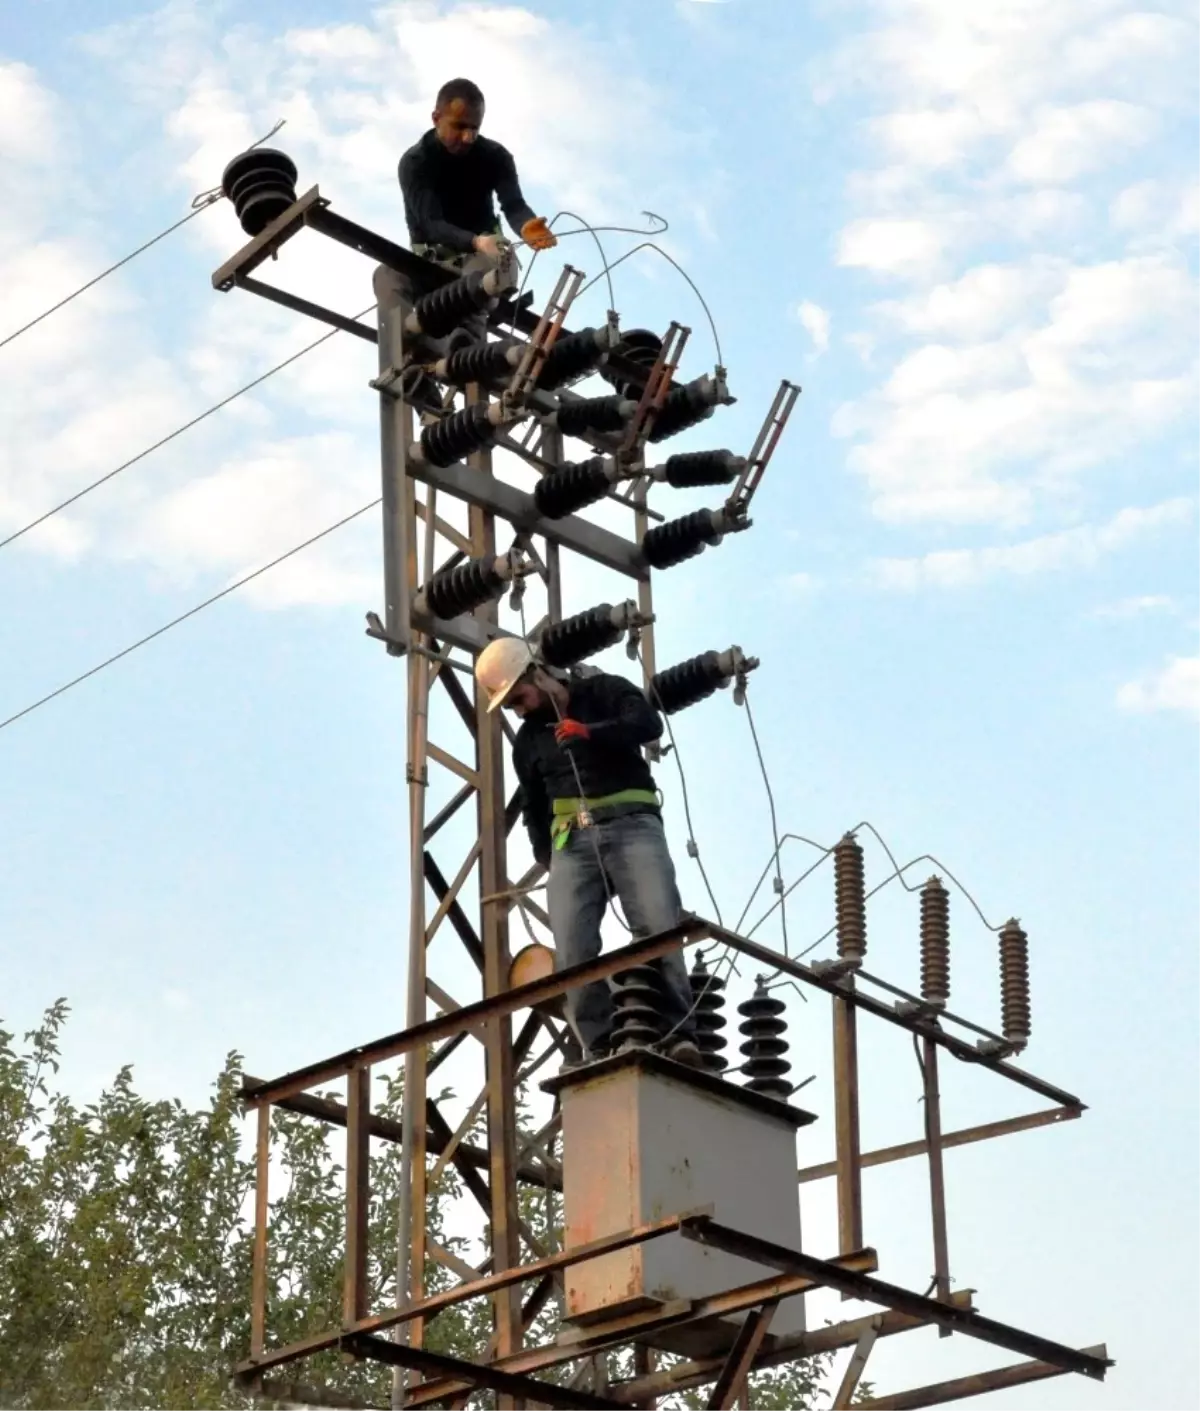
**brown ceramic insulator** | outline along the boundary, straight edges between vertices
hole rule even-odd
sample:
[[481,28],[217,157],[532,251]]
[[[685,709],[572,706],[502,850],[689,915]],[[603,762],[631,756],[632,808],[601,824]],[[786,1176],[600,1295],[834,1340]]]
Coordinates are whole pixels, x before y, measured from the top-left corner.
[[921,994],[923,1000],[937,1008],[944,1008],[949,999],[950,991],[949,924],[949,895],[937,876],[930,878],[922,889],[920,904]]
[[1002,1032],[1006,1041],[1022,1046],[1028,1041],[1030,1030],[1030,994],[1028,964],[1028,936],[1015,919],[1010,919],[1001,930],[999,937],[1002,1017]]
[[846,834],[834,848],[837,950],[839,958],[861,962],[865,958],[867,941],[863,850],[851,834]]

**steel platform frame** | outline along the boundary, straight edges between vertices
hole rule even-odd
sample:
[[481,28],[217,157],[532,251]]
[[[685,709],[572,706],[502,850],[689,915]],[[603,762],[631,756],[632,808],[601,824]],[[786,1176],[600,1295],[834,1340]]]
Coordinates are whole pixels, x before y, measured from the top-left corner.
[[[474,1389],[490,1388],[500,1407],[654,1406],[659,1396],[712,1383],[711,1407],[744,1405],[751,1373],[841,1347],[855,1349],[833,1404],[848,1407],[876,1339],[931,1325],[1005,1348],[1027,1359],[1012,1366],[859,1403],[871,1407],[925,1407],[1071,1371],[1101,1380],[1110,1363],[1103,1345],[1076,1350],[982,1316],[969,1290],[951,1291],[942,1152],[952,1147],[1081,1116],[1081,1100],[1015,1065],[1003,1040],[863,972],[806,965],[699,917],[534,983],[511,988],[509,926],[514,909],[533,935],[548,930],[548,917],[528,893],[541,869],[510,879],[507,844],[518,810],[504,783],[505,719],[488,713],[471,674],[471,659],[500,629],[496,603],[446,622],[419,611],[418,588],[450,564],[498,552],[497,526],[506,524],[546,585],[549,622],[562,618],[562,549],[578,553],[635,583],[645,679],[655,673],[652,584],[638,547],[655,514],[641,490],[622,496],[635,518],[629,541],[577,514],[550,521],[538,515],[533,496],[496,478],[486,449],[443,469],[413,459],[413,411],[394,391],[405,354],[402,309],[382,312],[374,328],[255,278],[252,272],[307,228],[405,276],[415,296],[448,283],[454,275],[334,212],[315,186],[213,274],[215,289],[248,291],[378,345],[382,453],[385,611],[367,630],[406,661],[409,831],[408,1010],[404,1029],[271,1080],[245,1076],[243,1099],[257,1119],[250,1355],[234,1371],[240,1382],[262,1396],[325,1405],[358,1403],[274,1375],[316,1353],[332,1349],[399,1368],[392,1404],[461,1404]],[[553,1161],[532,1161],[518,1143],[516,1097],[519,1065],[537,1066],[562,1045],[563,1034],[544,1007],[571,987],[705,941],[723,945],[828,996],[832,1015],[836,1160],[798,1171],[800,1183],[835,1178],[839,1248],[829,1260],[771,1244],[715,1222],[710,1211],[682,1212],[568,1251],[546,1252],[518,1218],[519,1183],[562,1184]],[[271,1107],[289,1110],[346,1129],[346,1249],[342,1320],[334,1326],[283,1347],[268,1345],[267,1252]],[[528,1329],[571,1264],[670,1233],[753,1259],[772,1272],[750,1285],[569,1331],[547,1346],[525,1347]],[[928,1160],[935,1276],[933,1298],[877,1280],[875,1251],[863,1243],[862,1169],[916,1156]],[[924,1054],[925,1137],[875,1152],[860,1152],[857,1026],[862,1014],[909,1031]],[[404,1303],[381,1313],[367,1307],[368,1152],[371,1138],[402,1143],[408,1177],[401,1217]],[[425,1259],[447,1260],[427,1239],[425,1212],[429,1155],[452,1163],[482,1211],[492,1255],[479,1270],[452,1263],[463,1283],[431,1296],[424,1287]],[[938,1055],[984,1068],[1054,1104],[1036,1112],[953,1132],[941,1131]],[[657,1370],[637,1339],[655,1327],[744,1312],[742,1330],[727,1354]],[[485,1359],[468,1363],[425,1348],[424,1328],[441,1310],[473,1297],[490,1299],[494,1331]],[[771,1338],[770,1319],[778,1300],[819,1287],[878,1305],[883,1311],[810,1332]],[[484,1058],[484,1080],[464,1122],[454,1131],[429,1093],[429,1076],[452,1054],[473,1044]],[[636,1376],[614,1385],[551,1385],[535,1373],[632,1345],[638,1354]],[[430,945],[447,924],[479,976],[480,998],[463,1004],[430,974]],[[401,1055],[406,1059],[402,1123],[371,1113],[370,1070]],[[432,847],[442,829],[473,802],[477,839],[454,867],[442,867]],[[468,759],[430,738],[430,700],[439,685],[473,746]],[[500,442],[541,473],[563,462],[562,435],[549,425],[536,443]],[[543,324],[522,299],[495,309],[490,320],[536,339]],[[457,792],[431,817],[427,805],[431,764],[458,780]],[[466,533],[438,514],[442,495],[467,504]],[[647,386],[647,368],[613,355],[609,364],[637,386]],[[470,879],[479,891],[478,920],[472,922],[460,900]],[[345,1106],[311,1090],[340,1079],[347,1085]],[[486,1112],[486,1145],[465,1141],[475,1113]],[[556,400],[538,393],[534,409],[553,410]],[[526,1010],[528,1016],[514,1039],[511,1018]],[[488,389],[472,386],[467,402],[487,399]]]

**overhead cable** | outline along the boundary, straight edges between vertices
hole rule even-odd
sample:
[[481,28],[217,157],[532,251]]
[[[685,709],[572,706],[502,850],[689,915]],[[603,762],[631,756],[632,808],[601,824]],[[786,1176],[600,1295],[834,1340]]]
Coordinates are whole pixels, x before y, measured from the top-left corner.
[[0,730],[13,724],[192,617],[379,505],[382,497],[375,499],[257,569],[249,573],[152,632],[148,634],[4,720],[0,722]]
[[[1,349],[116,271],[218,202],[224,197],[219,186],[193,199],[191,212],[82,285],[28,322],[0,340]],[[252,148],[256,148],[275,134],[287,120],[281,118],[269,132],[252,144]]]
[[[334,328],[310,343],[146,448],[1,540],[0,549],[4,548],[108,481],[198,424],[330,339],[343,330]],[[373,304],[354,317],[361,318],[375,308]]]

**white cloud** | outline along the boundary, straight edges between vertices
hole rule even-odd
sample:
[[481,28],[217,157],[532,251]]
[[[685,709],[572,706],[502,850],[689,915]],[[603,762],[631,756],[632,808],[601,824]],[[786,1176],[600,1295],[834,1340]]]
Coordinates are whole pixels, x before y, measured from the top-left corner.
[[1118,690],[1116,700],[1119,709],[1129,713],[1177,711],[1200,716],[1200,656],[1172,657],[1159,671],[1123,684]]
[[1175,607],[1174,599],[1168,595],[1153,594],[1133,596],[1095,609],[1092,616],[1102,619],[1120,621],[1128,620],[1150,613],[1164,611],[1173,611]]
[[938,267],[947,246],[947,233],[932,221],[919,219],[878,218],[854,221],[841,232],[837,257],[839,265],[866,269],[876,274],[899,275],[916,274]]
[[807,300],[798,305],[797,316],[812,341],[814,354],[818,356],[827,350],[830,338],[831,318],[829,312],[817,304]]
[[[1196,225],[1195,179],[1169,138],[1195,107],[1195,18],[1179,3],[1171,13],[1146,13],[1132,0],[998,0],[974,7],[951,0],[883,0],[866,8],[871,23],[819,70],[816,97],[854,96],[865,158],[845,183],[850,214],[838,238],[837,263],[898,287],[900,295],[870,307],[864,322],[844,335],[879,379],[873,390],[837,411],[834,432],[853,440],[848,465],[865,478],[873,512],[885,520],[1019,523],[1082,495],[1085,474],[1128,457],[1175,431],[1195,402],[1197,289],[1188,252],[1171,248]],[[1132,157],[1142,178],[1129,184]]]
[[890,558],[874,560],[867,569],[873,584],[884,589],[909,591],[924,587],[943,588],[971,587],[999,576],[1027,577],[1050,571],[1090,567],[1107,554],[1166,527],[1191,522],[1195,502],[1181,497],[1146,507],[1128,507],[1100,526],[1084,525],[1010,544],[933,552],[914,558]]
[[1050,108],[1038,114],[1031,128],[1014,146],[1008,157],[1007,170],[1019,181],[1044,185],[1062,184],[1108,164],[1116,153],[1134,149],[1149,140],[1157,126],[1155,115],[1148,109],[1127,102],[1100,100],[1070,106]]

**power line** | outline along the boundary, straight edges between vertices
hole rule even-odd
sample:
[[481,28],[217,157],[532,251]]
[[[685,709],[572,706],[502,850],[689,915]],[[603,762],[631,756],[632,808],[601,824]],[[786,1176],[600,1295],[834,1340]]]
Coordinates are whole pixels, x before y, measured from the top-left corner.
[[[195,198],[190,213],[174,223],[25,324],[0,340],[1,349],[116,271],[221,200],[224,194],[221,188],[217,187]],[[286,119],[280,119],[271,130],[246,150],[252,150],[268,140],[284,125]]]
[[[341,328],[334,328],[162,438],[47,511],[0,541],[1,550],[108,481],[198,424],[325,342],[340,332]],[[375,308],[373,304],[354,317],[361,318]]]
[[755,725],[748,692],[744,692],[742,701],[746,714],[754,747],[768,800],[774,850],[773,854],[776,872],[775,889],[780,899],[781,932],[785,957],[789,955],[789,945],[784,887],[780,858],[781,843],[773,791]]
[[382,497],[375,499],[257,569],[244,576],[177,617],[4,720],[0,722],[0,730],[11,725],[145,645],[322,539],[379,505]]

